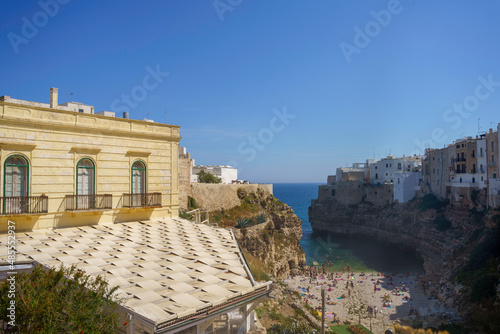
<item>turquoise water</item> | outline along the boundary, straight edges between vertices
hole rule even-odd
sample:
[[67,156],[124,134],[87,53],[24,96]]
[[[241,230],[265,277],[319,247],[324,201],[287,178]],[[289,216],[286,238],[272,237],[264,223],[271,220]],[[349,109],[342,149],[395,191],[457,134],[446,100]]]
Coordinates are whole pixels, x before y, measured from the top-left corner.
[[411,251],[404,251],[367,237],[351,237],[337,234],[319,233],[314,233],[308,219],[308,208],[312,199],[317,199],[318,183],[275,183],[274,188],[274,196],[283,202],[292,207],[295,213],[302,221],[303,236],[301,240],[301,245],[305,252],[308,266],[315,262],[322,264],[331,262],[334,271],[340,270],[347,262],[354,271],[398,272],[423,272],[423,263],[416,253]]

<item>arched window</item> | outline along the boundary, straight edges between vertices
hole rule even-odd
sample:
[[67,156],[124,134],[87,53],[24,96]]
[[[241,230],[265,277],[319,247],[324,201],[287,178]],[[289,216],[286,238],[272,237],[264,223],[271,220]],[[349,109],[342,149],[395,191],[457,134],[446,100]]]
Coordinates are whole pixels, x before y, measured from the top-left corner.
[[27,197],[29,193],[29,165],[27,159],[18,155],[12,155],[5,161],[4,168],[5,173],[4,176],[4,190],[3,209],[3,213],[12,213],[16,214],[25,212],[27,205]]
[[94,208],[95,204],[95,166],[92,160],[87,158],[83,158],[78,162],[77,167],[76,194],[77,196],[76,209],[90,209]]
[[4,190],[4,196],[9,197],[28,196],[29,172],[29,165],[27,160],[23,156],[15,155],[10,157],[5,161],[5,165]]
[[79,161],[77,165],[77,180],[76,195],[93,195],[95,191],[94,192],[95,186],[95,166],[92,160],[88,159],[89,158],[84,158]]
[[141,161],[136,161],[132,166],[132,172],[131,193],[134,194],[139,194],[146,193],[146,168],[145,164]]

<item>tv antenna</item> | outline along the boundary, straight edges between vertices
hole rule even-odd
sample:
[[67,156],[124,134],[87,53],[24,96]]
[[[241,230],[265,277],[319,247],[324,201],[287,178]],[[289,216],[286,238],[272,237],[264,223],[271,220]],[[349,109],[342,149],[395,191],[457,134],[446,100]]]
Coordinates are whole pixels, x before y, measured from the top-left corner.
[[71,102],[70,97],[71,95],[72,97],[73,93],[66,93],[66,94],[68,97],[68,102]]

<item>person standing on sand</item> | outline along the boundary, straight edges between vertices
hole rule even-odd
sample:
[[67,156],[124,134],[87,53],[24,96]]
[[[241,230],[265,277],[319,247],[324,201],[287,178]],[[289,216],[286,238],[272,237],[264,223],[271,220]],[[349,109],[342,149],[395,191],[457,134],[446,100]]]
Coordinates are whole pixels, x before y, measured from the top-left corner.
[[375,305],[374,310],[375,319],[377,317],[378,309]]
[[376,284],[374,284],[374,293],[376,293],[377,289]]

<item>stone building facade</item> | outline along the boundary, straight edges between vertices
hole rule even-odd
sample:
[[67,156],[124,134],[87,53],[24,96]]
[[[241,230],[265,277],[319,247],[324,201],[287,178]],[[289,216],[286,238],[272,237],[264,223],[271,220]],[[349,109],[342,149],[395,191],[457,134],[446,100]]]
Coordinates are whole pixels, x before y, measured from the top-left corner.
[[498,206],[496,196],[500,196],[497,189],[499,174],[499,152],[498,147],[500,123],[496,132],[491,129],[487,132],[478,136],[459,139],[443,148],[426,150],[426,157],[423,163],[423,182],[422,186],[424,193],[431,193],[442,199],[448,199],[454,203],[462,198],[470,198],[473,190],[487,189],[489,206]]
[[17,229],[24,230],[129,221],[162,217],[174,217],[178,215],[179,204],[178,199],[178,158],[179,126],[104,116],[93,114],[93,107],[84,109],[92,112],[79,112],[57,104],[57,89],[51,89],[51,104],[12,99],[8,96],[0,96],[0,125],[1,129],[0,148],[0,183],[2,190],[0,222],[2,231],[6,229],[7,220],[15,221]]

